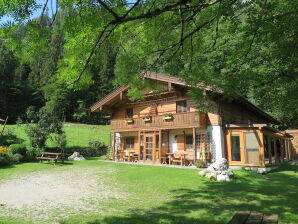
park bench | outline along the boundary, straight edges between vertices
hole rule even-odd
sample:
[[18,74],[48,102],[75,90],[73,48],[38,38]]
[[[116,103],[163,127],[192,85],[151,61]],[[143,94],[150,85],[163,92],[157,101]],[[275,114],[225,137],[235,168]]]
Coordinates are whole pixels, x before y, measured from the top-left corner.
[[41,156],[36,158],[39,160],[41,161],[39,162],[46,161],[54,161],[55,163],[55,165],[58,161],[62,161],[60,162],[64,163],[64,157],[63,153],[57,153],[47,152],[43,152]]
[[233,217],[228,224],[270,224],[278,224],[278,215],[274,214],[265,214],[256,212],[244,211],[238,211]]

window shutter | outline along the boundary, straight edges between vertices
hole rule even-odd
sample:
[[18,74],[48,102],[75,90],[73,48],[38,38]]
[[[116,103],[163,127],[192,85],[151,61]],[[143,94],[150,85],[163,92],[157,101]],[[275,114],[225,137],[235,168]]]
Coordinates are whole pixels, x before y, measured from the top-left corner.
[[177,142],[178,150],[184,150],[185,146],[184,137],[184,135],[178,135],[177,138]]

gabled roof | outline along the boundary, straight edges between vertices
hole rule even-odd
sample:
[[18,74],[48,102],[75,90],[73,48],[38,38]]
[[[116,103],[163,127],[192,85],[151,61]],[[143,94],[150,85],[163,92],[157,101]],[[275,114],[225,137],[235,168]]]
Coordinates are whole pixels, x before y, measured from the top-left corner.
[[[178,85],[192,87],[185,82],[177,77],[171,76],[167,74],[152,72],[142,72],[140,75],[141,78],[146,78],[163,82],[166,82]],[[96,103],[90,108],[92,112],[94,112],[102,110],[102,106],[109,105],[109,103],[116,99],[120,99],[122,97],[118,97],[124,92],[127,91],[130,87],[129,85],[127,86],[120,87],[112,92]],[[237,98],[239,99],[232,101],[242,105],[252,111],[253,111],[263,117],[275,124],[280,124],[280,122],[259,108],[253,104],[243,97],[242,97]],[[222,91],[220,90],[216,92],[219,95],[223,95]],[[210,87],[203,87],[206,89],[204,90],[212,91]],[[197,86],[204,86],[198,84]]]
[[119,96],[119,99],[122,93],[130,88],[129,84],[128,86],[124,86],[120,87],[113,91],[109,94],[100,100],[90,107],[91,111],[92,112],[96,112],[101,110],[104,105],[106,105],[106,104]]

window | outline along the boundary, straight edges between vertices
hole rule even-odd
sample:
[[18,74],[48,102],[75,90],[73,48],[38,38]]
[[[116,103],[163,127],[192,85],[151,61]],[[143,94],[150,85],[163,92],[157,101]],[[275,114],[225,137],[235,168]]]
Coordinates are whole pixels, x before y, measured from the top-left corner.
[[179,113],[187,112],[187,101],[185,100],[183,101],[177,101],[176,104],[176,112]]
[[128,118],[132,118],[133,116],[133,109],[132,108],[128,108],[127,110],[126,108],[126,116],[124,117]]
[[126,137],[125,148],[128,149],[133,149],[134,147],[134,137]]
[[191,135],[186,135],[185,138],[185,148],[188,149],[192,149],[193,147],[193,136]]

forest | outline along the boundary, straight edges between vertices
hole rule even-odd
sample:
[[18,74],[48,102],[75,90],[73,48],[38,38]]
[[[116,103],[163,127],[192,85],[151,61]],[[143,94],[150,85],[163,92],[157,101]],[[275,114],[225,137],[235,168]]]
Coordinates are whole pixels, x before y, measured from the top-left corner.
[[[287,0],[167,0],[160,1],[152,0],[81,0],[77,1],[59,0],[13,0],[0,2],[0,119],[9,116],[9,123],[26,122],[32,111],[49,110],[59,115],[64,121],[97,124],[106,124],[107,115],[99,113],[90,113],[89,107],[98,100],[120,85],[132,84],[129,94],[132,99],[137,99],[140,88],[146,88],[146,84],[137,79],[140,72],[149,71],[166,73],[181,78],[194,87],[190,94],[197,101],[204,99],[202,88],[207,86],[215,89],[219,88],[223,90],[227,99],[232,100],[240,96],[248,99],[260,108],[281,121],[280,129],[298,128],[298,78],[297,71],[298,2]],[[197,83],[203,83],[203,86],[197,87]]]

